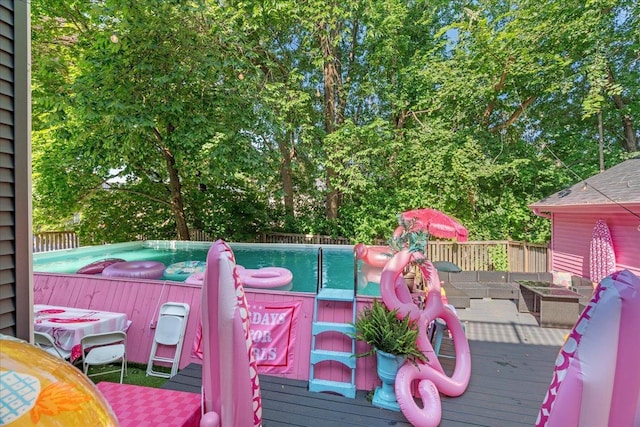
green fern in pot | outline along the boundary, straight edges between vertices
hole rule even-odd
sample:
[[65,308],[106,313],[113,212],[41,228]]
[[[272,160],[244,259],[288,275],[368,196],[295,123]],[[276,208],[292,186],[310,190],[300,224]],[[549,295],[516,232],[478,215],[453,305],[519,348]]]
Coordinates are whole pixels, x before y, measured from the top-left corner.
[[410,320],[408,316],[401,320],[397,318],[397,310],[390,310],[382,303],[376,299],[371,307],[366,307],[359,313],[355,324],[356,338],[369,344],[371,348],[368,352],[356,355],[362,357],[374,354],[376,350],[403,357],[412,362],[421,361],[426,361],[427,359],[417,346],[418,329],[416,323]]

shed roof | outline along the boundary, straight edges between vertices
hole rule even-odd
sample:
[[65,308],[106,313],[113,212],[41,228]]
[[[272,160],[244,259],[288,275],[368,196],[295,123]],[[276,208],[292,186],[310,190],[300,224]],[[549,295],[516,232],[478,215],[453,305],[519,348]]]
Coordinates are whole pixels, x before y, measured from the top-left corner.
[[640,203],[640,156],[637,156],[569,187],[536,202],[528,206],[538,212],[543,211],[547,208],[566,206],[605,205],[612,205],[616,204],[623,205]]

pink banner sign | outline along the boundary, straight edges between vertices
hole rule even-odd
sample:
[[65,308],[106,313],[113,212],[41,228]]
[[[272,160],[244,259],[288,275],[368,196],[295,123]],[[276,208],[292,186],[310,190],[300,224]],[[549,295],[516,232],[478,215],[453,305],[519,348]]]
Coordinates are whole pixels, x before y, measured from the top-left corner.
[[[253,347],[259,373],[290,373],[293,368],[295,343],[297,331],[297,326],[301,302],[274,302],[253,304],[249,305],[251,326],[250,332],[253,343]],[[199,325],[194,344],[194,352],[197,357],[202,358],[201,336],[202,332]]]
[[294,347],[296,336],[298,315],[302,302],[271,302],[249,305],[252,336],[254,352],[260,373],[288,373],[292,369],[294,357]]

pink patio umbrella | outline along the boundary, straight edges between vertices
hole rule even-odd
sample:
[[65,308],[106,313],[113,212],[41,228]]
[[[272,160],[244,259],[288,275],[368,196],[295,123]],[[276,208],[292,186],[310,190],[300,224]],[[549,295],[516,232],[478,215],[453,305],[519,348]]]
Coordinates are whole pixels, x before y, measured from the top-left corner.
[[605,221],[601,219],[596,222],[594,227],[590,244],[590,277],[592,282],[597,283],[615,271],[616,263],[613,243],[609,229]]
[[[438,210],[430,208],[421,208],[403,212],[399,218],[399,225],[394,232],[394,236],[398,236],[404,231],[412,232],[413,231],[423,231],[435,237],[455,239],[460,242],[464,242],[468,240],[468,230],[456,220],[450,216]],[[409,227],[406,231],[403,223]]]
[[203,416],[200,427],[256,427],[262,424],[262,408],[257,366],[250,334],[249,312],[243,288],[236,271],[234,255],[230,247],[221,239],[213,244],[208,253],[202,294],[203,374]]

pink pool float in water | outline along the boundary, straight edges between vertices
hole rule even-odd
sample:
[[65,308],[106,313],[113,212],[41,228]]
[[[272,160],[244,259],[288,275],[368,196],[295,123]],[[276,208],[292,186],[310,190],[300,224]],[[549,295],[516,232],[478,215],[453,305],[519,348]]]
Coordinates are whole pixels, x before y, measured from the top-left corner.
[[265,267],[258,269],[247,269],[239,265],[238,264],[237,268],[240,279],[244,286],[251,288],[285,290],[290,290],[292,286],[293,275],[291,271],[285,268],[279,267]]
[[102,260],[96,261],[84,266],[75,272],[78,274],[99,274],[103,272],[105,268],[113,264],[120,262],[125,262],[125,260],[120,258],[108,258]]
[[161,278],[166,267],[163,263],[155,261],[132,261],[130,262],[119,262],[110,265],[103,270],[102,275],[108,277],[128,277],[137,278],[156,279]]
[[205,274],[204,272],[197,272],[190,275],[185,279],[185,283],[188,284],[202,285],[204,280]]

